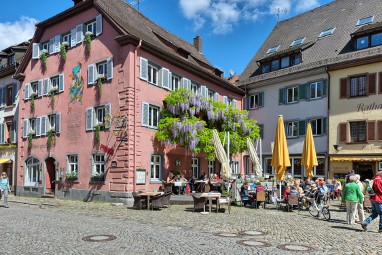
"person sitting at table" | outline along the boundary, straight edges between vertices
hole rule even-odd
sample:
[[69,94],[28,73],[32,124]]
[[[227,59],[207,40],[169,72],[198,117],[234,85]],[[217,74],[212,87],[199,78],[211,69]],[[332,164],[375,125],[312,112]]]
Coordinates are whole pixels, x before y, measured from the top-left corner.
[[253,195],[249,194],[248,185],[248,184],[246,181],[242,186],[240,190],[240,194],[242,202],[244,206],[251,205],[251,204],[253,200]]
[[220,181],[220,178],[215,172],[214,177],[216,180],[216,181]]
[[173,172],[170,171],[167,177],[166,182],[169,183],[174,183],[175,179],[174,181],[174,176]]
[[260,181],[257,181],[255,188],[256,192],[262,191],[266,191],[265,190]]
[[194,175],[191,175],[193,176],[189,179],[189,183],[191,191],[191,192],[195,192],[196,190],[196,179]]
[[184,183],[181,187],[180,191],[181,191],[180,193],[184,195],[186,190],[187,180],[184,175],[185,174],[181,174],[180,179],[179,177],[178,182],[180,182]]

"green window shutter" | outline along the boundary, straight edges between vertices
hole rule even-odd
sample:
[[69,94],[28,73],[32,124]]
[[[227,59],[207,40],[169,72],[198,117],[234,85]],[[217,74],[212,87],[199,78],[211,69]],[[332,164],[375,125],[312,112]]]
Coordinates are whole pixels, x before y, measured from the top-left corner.
[[285,88],[283,88],[279,90],[279,104],[285,104]]
[[246,110],[250,110],[250,101],[251,95],[247,95],[246,100],[247,98],[246,103]]
[[327,130],[327,118],[325,117],[323,118],[322,119],[322,133],[325,134],[326,134]]
[[306,131],[306,121],[304,120],[300,120],[299,123],[299,136],[304,136]]
[[299,100],[306,100],[307,98],[307,84],[300,84],[298,90],[298,94]]
[[325,80],[322,80],[322,96],[325,97],[327,96],[327,79],[323,79]]
[[259,107],[264,107],[264,92],[260,92],[259,95]]

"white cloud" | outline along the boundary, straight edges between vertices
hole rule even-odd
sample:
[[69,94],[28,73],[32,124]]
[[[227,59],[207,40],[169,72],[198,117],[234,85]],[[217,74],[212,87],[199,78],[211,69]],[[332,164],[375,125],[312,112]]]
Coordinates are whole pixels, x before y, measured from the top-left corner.
[[242,21],[256,21],[268,14],[274,16],[279,13],[281,20],[289,16],[311,9],[320,5],[319,0],[179,0],[179,5],[184,16],[193,22],[194,30],[202,29],[205,26],[211,27],[214,34],[226,34],[230,32]]
[[38,22],[35,19],[28,17],[23,16],[18,20],[14,22],[6,22],[0,23],[0,33],[2,38],[0,41],[0,50],[7,48],[10,46],[26,41],[29,39],[31,39],[35,31],[35,24]]

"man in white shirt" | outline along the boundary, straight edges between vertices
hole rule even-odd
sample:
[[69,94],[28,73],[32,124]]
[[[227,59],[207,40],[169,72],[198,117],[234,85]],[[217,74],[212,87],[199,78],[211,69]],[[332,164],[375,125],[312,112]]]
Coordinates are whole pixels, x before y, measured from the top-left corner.
[[[358,203],[357,205],[357,209],[358,213],[355,214],[355,221],[358,223],[362,223],[365,219],[363,204],[362,203]],[[365,191],[363,184],[360,180],[360,175],[358,174],[356,174],[356,182],[360,188],[362,196],[364,197]]]

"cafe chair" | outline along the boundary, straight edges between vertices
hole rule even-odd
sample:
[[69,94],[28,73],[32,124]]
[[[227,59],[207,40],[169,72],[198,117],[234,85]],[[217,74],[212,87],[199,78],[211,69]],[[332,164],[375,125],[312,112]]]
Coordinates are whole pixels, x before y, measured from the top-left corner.
[[259,191],[257,192],[256,193],[256,198],[255,205],[257,209],[259,204],[259,203],[263,202],[263,207],[265,210],[266,200],[266,192],[264,191]]
[[217,199],[217,206],[218,210],[220,210],[220,206],[223,205],[227,205],[228,211],[230,215],[231,207],[231,197],[229,196],[226,197],[221,197]]
[[151,208],[153,211],[154,207],[159,209],[163,207],[163,199],[164,195],[163,194],[161,195],[152,197],[150,201],[151,201]]
[[163,196],[163,206],[166,206],[168,209],[170,206],[170,202],[171,192],[169,193],[165,193]]
[[200,197],[201,193],[193,193],[192,195],[194,203],[193,213],[194,212],[196,211],[194,210],[201,210],[199,209],[205,210],[205,199],[204,197]]
[[147,199],[143,197],[140,196],[138,192],[132,192],[132,193],[134,200],[133,208],[139,210],[143,209],[141,208],[146,208],[147,206]]
[[287,209],[288,213],[292,208],[293,210],[293,206],[297,206],[298,207],[298,211],[300,211],[299,203],[299,199],[298,195],[289,195],[287,201],[288,199],[287,205]]

